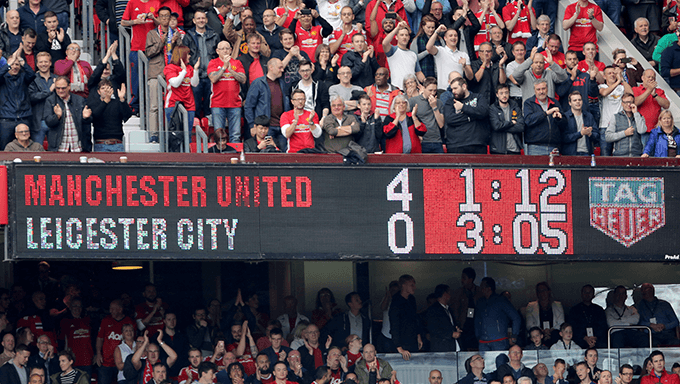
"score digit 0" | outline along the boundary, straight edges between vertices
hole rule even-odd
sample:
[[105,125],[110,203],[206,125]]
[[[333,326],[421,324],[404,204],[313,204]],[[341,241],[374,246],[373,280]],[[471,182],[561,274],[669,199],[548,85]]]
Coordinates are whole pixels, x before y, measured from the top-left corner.
[[[388,244],[392,252],[396,254],[406,254],[410,253],[414,245],[414,225],[412,220],[407,213],[410,209],[410,202],[413,198],[409,190],[409,178],[408,169],[404,168],[387,186],[386,191],[388,201],[400,201],[402,212],[398,212],[392,215],[388,221]],[[397,246],[396,233],[396,222],[403,221],[405,225],[405,232],[406,243],[403,247]],[[396,192],[397,185],[401,185],[401,192]]]

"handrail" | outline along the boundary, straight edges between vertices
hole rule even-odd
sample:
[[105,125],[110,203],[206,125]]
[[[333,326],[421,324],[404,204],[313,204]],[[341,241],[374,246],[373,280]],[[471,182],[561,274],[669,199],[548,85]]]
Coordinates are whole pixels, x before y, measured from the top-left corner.
[[[94,13],[93,0],[82,0],[82,12],[81,16],[82,20],[82,31],[83,47],[84,51],[90,54],[92,62],[97,62],[93,59],[95,59],[94,40]],[[74,3],[72,0],[72,4]]]
[[160,73],[157,77],[157,99],[159,113],[158,114],[158,121],[159,143],[161,143],[161,151],[166,153],[168,149],[166,137],[166,128],[168,125],[166,121],[166,116],[164,110],[164,96],[167,88],[164,77]]
[[637,329],[648,330],[649,340],[649,349],[651,354],[653,346],[652,341],[652,331],[650,327],[648,326],[634,325],[622,326],[614,325],[609,328],[607,338],[608,351],[611,350],[611,338],[612,330],[623,329]]
[[125,27],[119,25],[119,47],[120,51],[119,56],[126,68],[126,100],[131,100],[131,82],[130,69],[129,65],[130,61],[131,37]]
[[196,142],[197,148],[196,152],[199,153],[208,153],[208,137],[204,130],[202,129],[200,125],[196,125],[195,127],[196,131]]
[[182,117],[183,124],[184,138],[184,153],[190,153],[190,133],[189,129],[190,123],[188,117],[188,112],[185,108],[183,104],[177,104],[176,107],[179,111]]
[[140,126],[141,130],[147,130],[147,116],[149,116],[150,108],[150,104],[146,98],[147,90],[146,84],[148,84],[147,77],[149,62],[147,57],[143,51],[138,51],[138,74],[139,84]]
[[71,2],[69,6],[69,27],[67,32],[72,39],[76,39],[75,28],[75,6],[74,1],[71,1]]

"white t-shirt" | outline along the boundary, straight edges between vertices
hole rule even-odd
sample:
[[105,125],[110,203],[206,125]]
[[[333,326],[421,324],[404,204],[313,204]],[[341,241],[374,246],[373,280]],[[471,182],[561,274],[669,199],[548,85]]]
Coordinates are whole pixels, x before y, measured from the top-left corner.
[[[600,99],[601,107],[601,111],[600,128],[606,128],[609,124],[614,115],[622,110],[622,106],[621,99],[624,93],[625,87],[620,83],[609,95]],[[608,88],[608,85],[604,84],[601,84],[597,87],[600,89],[604,89]]]
[[465,58],[466,65],[470,65],[470,60],[468,54],[458,50],[454,51],[447,47],[435,46],[437,53],[434,57],[436,67],[438,84],[438,89],[446,90],[448,86],[448,77],[450,72],[455,71],[464,76],[464,67],[459,62],[460,58]]
[[327,1],[322,0],[317,3],[319,14],[322,17],[332,26],[334,30],[341,28],[342,24],[341,15],[341,10],[343,7],[348,5],[349,1],[347,0],[339,0],[332,4]]
[[391,74],[391,84],[403,90],[404,84],[404,78],[409,74],[414,74],[421,71],[421,69],[417,58],[417,54],[409,50],[402,49],[396,46],[392,46],[390,50],[386,54]]
[[313,90],[312,88],[314,84],[313,82],[308,85],[310,86],[304,86],[304,85],[301,80],[299,84],[298,83],[298,88],[305,92],[306,99],[305,104],[305,109],[310,110],[310,111],[315,109],[315,101],[313,95]]

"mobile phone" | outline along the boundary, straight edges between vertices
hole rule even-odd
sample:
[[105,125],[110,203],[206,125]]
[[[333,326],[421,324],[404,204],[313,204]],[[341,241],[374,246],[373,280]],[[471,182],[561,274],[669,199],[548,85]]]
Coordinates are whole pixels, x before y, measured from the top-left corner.
[[388,13],[387,12],[385,16],[386,18],[395,19],[396,21],[397,17],[397,14],[394,12],[389,12]]
[[622,63],[630,63],[632,60],[632,58],[626,57],[627,58],[623,58],[619,61]]
[[272,137],[270,136],[265,136],[264,141],[268,141],[272,139]]

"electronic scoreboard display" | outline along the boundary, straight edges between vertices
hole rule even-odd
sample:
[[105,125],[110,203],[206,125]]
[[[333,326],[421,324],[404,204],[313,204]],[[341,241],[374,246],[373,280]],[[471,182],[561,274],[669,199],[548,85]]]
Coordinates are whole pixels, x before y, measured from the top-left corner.
[[14,164],[9,173],[11,256],[17,259],[53,257],[75,258],[156,259],[311,259],[610,260],[675,260],[680,257],[679,220],[673,213],[680,212],[678,171],[653,169],[625,170],[590,168],[540,168],[381,166],[354,167],[318,165],[221,165],[209,166],[142,164]]

